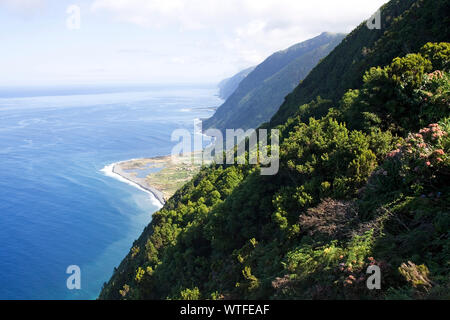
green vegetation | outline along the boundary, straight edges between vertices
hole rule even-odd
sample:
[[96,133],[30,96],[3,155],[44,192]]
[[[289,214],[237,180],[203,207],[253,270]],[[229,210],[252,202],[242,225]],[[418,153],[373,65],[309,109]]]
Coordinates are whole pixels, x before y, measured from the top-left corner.
[[[324,33],[319,36],[296,45],[272,55],[259,65],[249,74],[245,77],[234,92],[216,112],[213,117],[204,121],[203,126],[205,130],[209,128],[216,128],[220,130],[240,128],[244,129],[255,128],[267,121],[273,116],[287,94],[289,94],[320,60],[326,56],[341,42],[345,35],[339,34]],[[243,75],[237,74],[238,79]]]
[[284,103],[270,121],[270,125],[274,126],[282,124],[297,111],[298,106],[308,103],[318,96],[329,99],[334,103],[338,102],[347,90],[360,87],[364,73],[372,67],[387,65],[396,57],[402,57],[410,53],[418,52],[423,45],[428,42],[439,42],[448,41],[450,18],[446,12],[450,12],[450,3],[446,0],[392,0],[381,8],[382,30],[369,30],[364,22],[349,34],[335,50],[319,63],[291,94],[287,96]]
[[[370,66],[363,72],[357,72],[363,78],[360,84],[342,91],[339,98],[323,95],[298,104],[278,127],[281,131],[280,172],[273,176],[260,176],[258,167],[247,165],[212,165],[204,168],[175,194],[160,211],[154,214],[153,219],[101,292],[100,299],[427,299],[450,299],[450,166],[449,43],[430,43],[417,36],[404,40],[418,50],[414,53],[394,56],[379,67],[366,60]],[[419,18],[433,20],[435,12],[428,4],[443,5],[444,1],[401,1],[413,6],[401,7],[399,1],[391,1],[384,10],[400,10],[394,23],[399,29],[392,28],[377,42],[380,46],[392,33],[401,34]],[[371,265],[379,266],[382,273],[382,290],[368,290],[366,269]],[[441,37],[449,38],[444,18],[440,27]],[[344,46],[353,47],[354,33],[344,41]],[[433,36],[434,27],[417,33]],[[315,84],[322,86],[323,79]]]
[[225,100],[229,98],[234,92],[238,87],[241,82],[255,69],[255,67],[251,67],[241,71],[235,75],[229,78],[225,79],[220,82],[218,86],[219,88],[219,97]]
[[159,171],[148,175],[145,180],[146,184],[160,191],[164,194],[164,198],[168,199],[187,182],[191,180],[200,170],[201,166],[201,161],[199,160],[200,154],[195,153],[190,156],[184,157],[180,156],[176,158],[169,156],[157,159],[152,159],[153,163],[158,163],[157,161],[162,159],[163,168]]
[[[143,159],[136,159],[119,163],[115,167],[114,171],[127,179],[136,183],[147,190],[151,189],[161,193],[164,199],[169,199],[179,189],[188,182],[199,172],[202,165],[201,154],[196,152],[185,156],[166,156]],[[144,178],[140,178],[141,172],[151,169],[156,171],[151,173]]]

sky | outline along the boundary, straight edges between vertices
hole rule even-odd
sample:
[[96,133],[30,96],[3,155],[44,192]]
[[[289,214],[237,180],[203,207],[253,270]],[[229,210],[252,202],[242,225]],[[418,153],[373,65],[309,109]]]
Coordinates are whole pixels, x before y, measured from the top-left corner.
[[122,84],[215,83],[243,69],[260,63],[272,53],[316,36],[323,32],[349,32],[373,14],[386,0],[313,0],[118,0],[0,0],[0,86]]

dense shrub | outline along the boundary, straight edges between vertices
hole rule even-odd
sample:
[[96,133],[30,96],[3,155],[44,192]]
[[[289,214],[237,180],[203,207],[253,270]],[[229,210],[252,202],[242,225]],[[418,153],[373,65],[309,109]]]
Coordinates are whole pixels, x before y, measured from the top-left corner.
[[448,114],[450,94],[449,87],[448,61],[450,60],[450,51],[446,43],[435,44],[429,43],[421,49],[427,57],[432,57],[434,64],[426,58],[419,54],[410,54],[402,58],[395,58],[390,65],[383,68],[379,67],[372,68],[365,74],[361,90],[354,91],[350,90],[344,96],[340,104],[344,119],[351,128],[369,131],[374,128],[380,127],[384,130],[390,130],[395,133],[404,135],[411,131],[416,131],[422,126],[440,120]]

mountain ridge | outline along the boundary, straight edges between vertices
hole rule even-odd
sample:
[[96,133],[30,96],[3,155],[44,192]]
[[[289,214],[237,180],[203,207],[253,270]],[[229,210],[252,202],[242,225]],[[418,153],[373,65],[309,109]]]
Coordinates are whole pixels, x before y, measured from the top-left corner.
[[[308,75],[285,99],[278,110],[271,119],[269,126],[273,127],[283,123],[291,116],[295,114],[297,108],[304,104],[308,103],[318,96],[336,103],[346,90],[359,87],[362,82],[364,73],[372,67],[389,63],[395,57],[418,51],[421,45],[429,41],[447,41],[446,36],[450,31],[450,18],[444,13],[450,11],[450,3],[446,1],[438,1],[434,3],[427,1],[405,0],[395,0],[387,3],[381,7],[381,23],[382,29],[368,29],[365,20],[343,40],[327,58],[322,60]],[[443,28],[440,33],[436,28]],[[400,19],[401,15],[407,18]],[[405,25],[406,20],[410,25]],[[427,18],[433,15],[433,19]]]
[[344,34],[336,34],[325,32],[318,36],[294,45],[284,50],[277,51],[260,64],[242,80],[237,88],[211,118],[207,119],[203,124],[204,129],[215,128],[220,130],[240,128],[244,129],[255,128],[269,120],[283,101],[284,97],[295,88],[298,84],[320,60],[324,57],[344,38]]

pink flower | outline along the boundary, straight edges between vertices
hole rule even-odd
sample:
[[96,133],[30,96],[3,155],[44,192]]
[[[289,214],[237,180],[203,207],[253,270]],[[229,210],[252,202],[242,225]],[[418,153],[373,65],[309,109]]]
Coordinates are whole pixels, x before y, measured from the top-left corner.
[[436,162],[442,162],[444,161],[440,158],[435,159],[438,161]]
[[399,149],[395,149],[397,150],[392,151],[389,153],[387,155],[388,158],[392,158],[399,154],[400,152],[401,154],[401,150]]
[[439,70],[437,70],[433,72],[428,74],[430,80],[432,80],[436,78],[438,79],[443,78],[443,75],[441,71]]
[[426,164],[427,166],[431,166],[431,162],[429,161],[427,161]]
[[440,149],[436,149],[438,150],[435,150],[435,153],[440,155],[444,155],[445,154],[444,150]]

